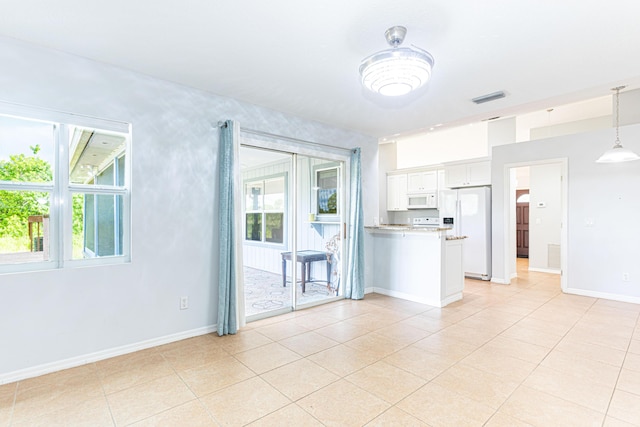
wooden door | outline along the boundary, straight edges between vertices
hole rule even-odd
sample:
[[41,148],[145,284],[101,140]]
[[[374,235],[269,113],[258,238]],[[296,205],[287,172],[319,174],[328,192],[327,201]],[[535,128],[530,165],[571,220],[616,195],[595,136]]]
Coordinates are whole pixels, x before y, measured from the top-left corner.
[[521,197],[529,194],[529,190],[516,190],[516,227],[517,249],[517,257],[522,258],[528,258],[529,252],[529,204],[528,197]]

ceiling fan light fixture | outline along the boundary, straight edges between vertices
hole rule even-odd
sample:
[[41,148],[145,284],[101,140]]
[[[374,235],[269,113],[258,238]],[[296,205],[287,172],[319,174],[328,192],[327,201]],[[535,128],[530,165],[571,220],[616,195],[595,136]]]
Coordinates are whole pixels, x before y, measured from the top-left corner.
[[431,76],[434,60],[430,53],[417,47],[398,47],[402,44],[407,31],[405,27],[396,26],[388,29],[385,34],[387,41],[392,47],[369,56],[362,61],[359,70],[363,86],[372,91],[385,96],[401,96],[419,88],[428,82]]
[[630,150],[623,147],[619,139],[619,96],[620,90],[624,89],[627,86],[620,86],[611,89],[615,91],[616,107],[616,139],[613,147],[605,152],[596,162],[599,163],[616,163],[639,160],[640,158],[637,154]]

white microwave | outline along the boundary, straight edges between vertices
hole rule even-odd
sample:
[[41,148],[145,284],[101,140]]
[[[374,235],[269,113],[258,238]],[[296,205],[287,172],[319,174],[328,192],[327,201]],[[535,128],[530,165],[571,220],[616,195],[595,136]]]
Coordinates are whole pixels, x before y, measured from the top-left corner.
[[411,194],[407,195],[407,205],[408,209],[424,209],[437,208],[437,192],[430,192],[428,193],[419,193]]

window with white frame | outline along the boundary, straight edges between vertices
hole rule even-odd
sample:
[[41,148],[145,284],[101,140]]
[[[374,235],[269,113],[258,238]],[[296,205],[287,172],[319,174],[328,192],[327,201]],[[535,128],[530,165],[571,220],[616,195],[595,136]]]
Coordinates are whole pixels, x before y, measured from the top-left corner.
[[315,189],[317,194],[316,201],[316,214],[319,216],[334,216],[339,215],[340,211],[339,200],[340,176],[340,168],[337,166],[333,167],[316,168],[315,173]]
[[285,208],[286,204],[285,191],[285,175],[281,175],[273,178],[246,181],[244,186],[245,198],[245,240],[249,241],[282,244],[284,243],[285,217]]
[[75,264],[125,262],[130,259],[129,245],[130,227],[130,194],[129,177],[130,124],[116,122],[9,105],[0,103],[0,272],[22,271],[44,268],[58,268]]

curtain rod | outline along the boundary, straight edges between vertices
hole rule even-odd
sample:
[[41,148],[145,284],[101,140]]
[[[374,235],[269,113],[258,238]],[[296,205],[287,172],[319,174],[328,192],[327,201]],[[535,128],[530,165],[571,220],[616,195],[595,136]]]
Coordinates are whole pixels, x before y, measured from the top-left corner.
[[[338,147],[326,144],[314,142],[309,141],[291,137],[250,129],[240,126],[240,132],[277,139],[314,146],[320,146],[328,148],[335,150],[339,150],[351,152],[353,150],[348,148]],[[227,126],[226,122],[218,121],[218,127],[224,128],[228,127]]]

